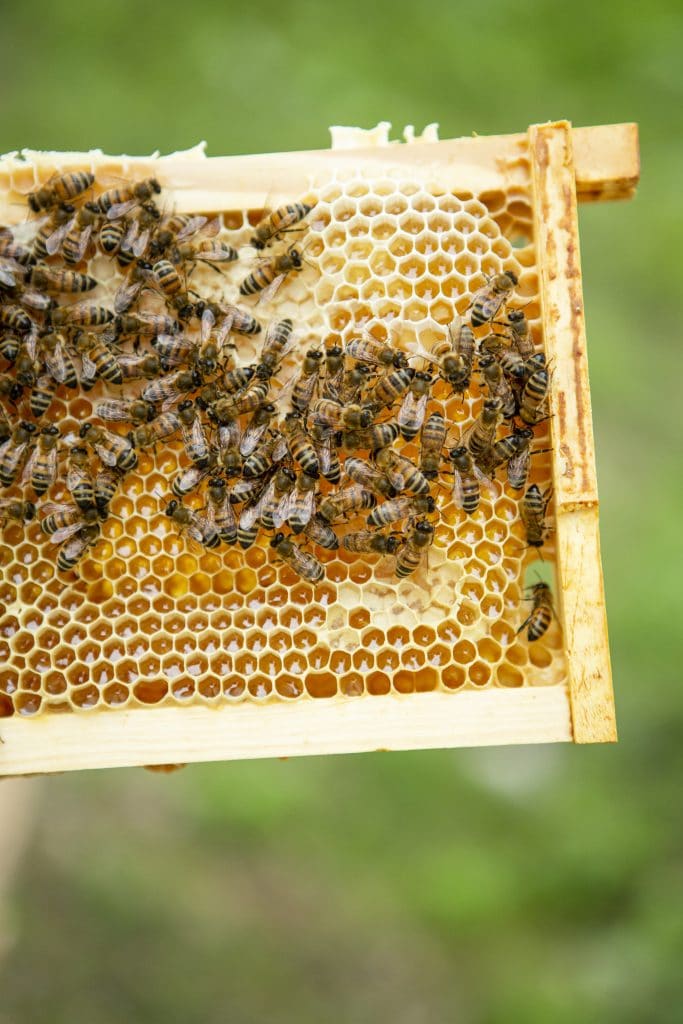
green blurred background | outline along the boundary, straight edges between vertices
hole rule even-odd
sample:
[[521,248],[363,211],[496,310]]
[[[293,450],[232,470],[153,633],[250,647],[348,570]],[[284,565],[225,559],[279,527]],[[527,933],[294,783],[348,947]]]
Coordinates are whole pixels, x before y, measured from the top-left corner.
[[593,404],[602,508],[602,538],[620,738],[618,747],[492,749],[198,766],[167,778],[137,770],[101,772],[6,784],[20,801],[34,795],[35,827],[10,890],[10,929],[15,940],[0,964],[0,1023],[105,1024],[121,1020],[193,1024],[320,1021],[489,1024],[550,1022],[680,1022],[683,1016],[680,812],[683,706],[681,702],[680,464],[681,278],[683,83],[680,68],[683,10],[679,3],[455,3],[347,0],[334,16],[320,3],[103,2],[92,5],[36,0],[2,4],[0,150],[31,147],[138,152],[183,148],[205,137],[212,155],[327,146],[329,124],[424,123],[439,120],[442,137],[523,130],[529,123],[566,116],[578,125],[638,120],[641,128],[643,182],[636,201],[580,209]]

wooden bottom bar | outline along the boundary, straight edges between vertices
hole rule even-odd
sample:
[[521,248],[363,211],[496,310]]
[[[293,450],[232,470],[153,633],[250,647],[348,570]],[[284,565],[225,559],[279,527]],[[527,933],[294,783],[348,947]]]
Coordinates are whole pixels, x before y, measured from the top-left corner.
[[0,775],[188,762],[394,750],[572,741],[569,699],[565,686],[546,687],[386,696],[264,704],[244,703],[218,709],[196,707],[47,715],[30,720],[17,717],[0,720]]

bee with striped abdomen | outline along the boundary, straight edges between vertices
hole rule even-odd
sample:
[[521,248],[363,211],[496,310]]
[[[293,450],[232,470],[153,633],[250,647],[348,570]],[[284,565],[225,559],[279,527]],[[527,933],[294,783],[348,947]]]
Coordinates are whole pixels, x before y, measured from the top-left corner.
[[78,385],[78,374],[72,358],[66,347],[65,338],[61,333],[49,332],[40,337],[40,347],[43,357],[46,370],[58,384],[62,384],[71,389],[76,389]]
[[423,565],[429,546],[433,543],[435,528],[428,520],[420,519],[414,525],[408,538],[398,552],[395,569],[396,577],[404,578],[412,574]]
[[287,443],[280,431],[273,431],[270,436],[260,443],[245,459],[242,471],[243,476],[247,479],[265,475],[276,464],[284,458],[288,450]]
[[303,471],[313,478],[320,475],[320,465],[316,451],[303,425],[301,418],[295,413],[290,413],[285,417],[282,427],[292,459],[297,462]]
[[87,448],[78,445],[70,450],[67,461],[66,486],[74,501],[81,511],[87,509],[95,504],[95,499],[93,479],[90,472]]
[[164,511],[166,515],[178,526],[181,532],[185,532],[194,540],[203,546],[209,548],[217,547],[220,543],[220,538],[216,527],[209,516],[201,514],[187,507],[177,500],[172,498]]
[[292,229],[295,225],[300,223],[312,210],[314,206],[301,202],[296,202],[291,204],[284,205],[271,212],[258,223],[250,240],[250,244],[256,249],[261,250],[282,234]]
[[538,424],[543,418],[543,406],[548,395],[550,379],[547,369],[541,367],[533,372],[529,377],[523,389],[520,401],[519,416],[524,423],[530,426]]
[[351,516],[364,510],[372,509],[377,505],[377,500],[373,492],[358,484],[354,483],[336,492],[329,494],[321,503],[318,510],[318,516],[327,523],[332,523],[340,519]]
[[205,468],[209,465],[210,453],[209,445],[199,413],[193,402],[188,400],[180,403],[178,407],[178,416],[185,452],[190,461],[200,468]]
[[123,477],[122,471],[115,467],[105,467],[98,472],[95,478],[94,485],[94,495],[96,507],[101,518],[105,517],[108,512],[109,506],[120,484]]
[[[254,377],[250,382],[247,389],[238,394],[220,398],[210,403],[208,409],[210,419],[220,424],[228,424],[244,413],[252,412],[266,405],[269,388],[268,382]],[[242,453],[249,454],[262,435],[262,431],[260,435],[250,434],[248,443],[244,442],[243,436],[240,448]],[[267,412],[271,414],[275,411],[274,406],[268,405]],[[267,422],[264,417],[263,422]]]
[[343,433],[343,445],[347,450],[367,449],[372,451],[389,446],[399,437],[400,429],[396,423],[373,424],[364,430],[347,431]]
[[201,320],[201,338],[204,342],[216,325],[224,327],[227,323],[227,329],[232,332],[249,336],[260,333],[262,327],[251,314],[237,306],[226,303],[220,303],[210,300],[201,300],[195,304],[195,313]]
[[47,321],[53,328],[66,327],[98,327],[111,323],[114,319],[114,313],[105,307],[87,300],[68,306],[59,306],[49,312],[47,316]]
[[278,533],[270,542],[270,546],[293,570],[300,577],[310,582],[318,582],[324,574],[323,566],[312,554],[303,551],[289,538],[282,533]]
[[91,172],[77,171],[53,176],[42,186],[28,195],[28,205],[34,213],[49,209],[61,203],[66,203],[80,195],[94,184],[95,177]]
[[404,352],[376,339],[366,333],[363,337],[352,339],[346,343],[346,354],[357,360],[386,369],[390,367],[397,369],[407,366],[407,359]]
[[59,203],[49,214],[41,224],[31,244],[32,262],[46,259],[51,253],[48,247],[53,236],[57,236],[58,244],[54,251],[56,252],[74,219],[77,209],[70,203]]
[[429,482],[422,473],[410,460],[399,454],[393,448],[388,447],[377,450],[373,456],[375,464],[386,476],[398,494],[406,492],[413,494],[427,494],[429,490]]
[[332,527],[319,517],[314,515],[309,522],[303,532],[305,536],[318,546],[328,550],[337,550],[339,547],[339,540]]
[[402,495],[379,504],[367,517],[368,526],[376,527],[387,526],[404,519],[433,513],[436,509],[435,500],[429,495]]
[[426,372],[418,371],[405,394],[397,416],[397,420],[403,439],[409,441],[414,439],[420,431],[423,425],[432,382],[432,377]]
[[55,243],[54,235],[47,244],[48,253],[52,254],[52,246],[61,244],[61,250],[63,258],[68,265],[75,265],[85,258],[92,235],[100,220],[100,216],[94,203],[88,202],[80,207],[62,239],[59,235]]
[[59,428],[55,425],[49,425],[42,428],[37,439],[37,444],[28,461],[24,472],[23,481],[29,482],[36,495],[41,496],[51,487],[56,478],[58,459],[58,447],[60,436]]
[[54,294],[87,292],[98,286],[99,282],[89,275],[77,271],[56,269],[39,265],[31,270],[28,280],[32,286],[48,293]]
[[446,338],[436,342],[429,352],[420,348],[417,353],[439,367],[439,377],[452,387],[455,393],[463,394],[469,387],[472,370],[475,342],[471,327],[460,320],[457,324],[449,324]]
[[468,449],[476,462],[489,451],[493,443],[497,428],[500,422],[502,414],[502,404],[499,399],[486,399],[475,421],[464,433],[462,437],[462,442]]
[[503,304],[507,302],[518,282],[518,278],[514,272],[508,270],[494,275],[488,279],[487,284],[474,295],[472,302],[470,319],[472,327],[479,327],[493,320]]
[[293,492],[296,482],[296,474],[289,467],[280,467],[275,472],[260,496],[255,511],[255,517],[266,530],[279,529],[286,521],[289,508],[290,497]]
[[97,403],[95,411],[97,416],[108,422],[128,422],[136,426],[150,422],[156,417],[156,407],[151,403],[141,398],[128,398],[126,399],[106,399]]
[[344,471],[351,480],[371,490],[375,493],[385,498],[396,497],[397,491],[382,471],[370,463],[355,457],[348,457],[344,464]]
[[481,492],[480,485],[483,475],[477,468],[468,449],[463,445],[450,450],[449,456],[453,466],[454,480],[453,497],[455,504],[469,515],[473,514],[479,506]]
[[280,321],[275,321],[270,324],[265,335],[256,372],[259,377],[265,380],[269,380],[279,367],[289,346],[294,322],[290,319],[284,319]]
[[528,546],[539,548],[543,546],[547,530],[546,521],[546,512],[553,492],[550,487],[543,493],[536,484],[532,484],[525,493],[520,509],[520,515],[525,531]]
[[396,553],[401,545],[401,539],[397,536],[392,534],[386,535],[370,530],[361,530],[347,534],[342,540],[342,545],[347,551],[359,553],[369,553],[385,555],[392,555]]
[[159,441],[171,436],[181,428],[181,421],[178,413],[167,411],[147,422],[141,424],[128,433],[128,439],[131,445],[137,450],[143,450],[153,446]]
[[300,370],[294,379],[291,394],[291,404],[294,410],[301,414],[305,414],[308,410],[313,398],[321,369],[323,354],[321,350],[313,348],[306,353]]
[[276,407],[271,402],[257,406],[245,427],[240,442],[240,454],[246,458],[254,452],[265,433],[269,428],[276,413]]
[[64,540],[58,554],[57,561],[57,568],[61,571],[69,571],[76,568],[78,563],[88,549],[96,543],[100,536],[100,523],[90,525],[79,528],[75,535]]
[[404,367],[382,375],[365,396],[364,407],[371,412],[373,417],[402,397],[414,379],[416,371],[410,367]]
[[123,372],[115,354],[102,338],[92,332],[79,332],[74,341],[74,348],[81,359],[82,366],[81,385],[88,391],[94,384],[97,377],[107,382],[118,385],[123,383]]
[[161,186],[155,178],[149,178],[136,183],[130,183],[117,188],[110,189],[101,194],[95,202],[100,213],[106,215],[107,219],[114,220],[121,218],[138,206],[148,202],[161,192]]
[[287,520],[293,533],[297,534],[303,531],[313,515],[315,508],[315,501],[318,482],[318,476],[314,477],[302,472],[297,475],[295,486],[289,497],[287,509]]
[[309,432],[310,439],[318,459],[321,475],[332,484],[337,484],[341,479],[341,464],[338,452],[338,433],[328,426],[314,422],[311,426]]
[[226,481],[221,477],[213,477],[208,481],[207,494],[207,517],[209,522],[216,530],[220,539],[229,544],[234,544],[237,540],[237,520],[232,506],[230,502],[230,497]]
[[550,588],[545,582],[538,582],[532,586],[532,610],[517,631],[518,634],[527,628],[527,640],[532,642],[541,638],[547,630],[552,620],[554,612],[552,600],[552,593]]
[[112,326],[113,336],[120,337],[129,335],[134,336],[154,337],[158,335],[174,335],[180,331],[180,325],[177,320],[165,314],[142,312],[136,313],[125,313],[117,316]]
[[143,379],[152,380],[157,377],[162,371],[161,361],[155,353],[142,353],[137,355],[131,354],[117,355],[117,361],[124,381],[139,380]]
[[507,318],[505,326],[509,328],[512,341],[518,353],[525,361],[534,355],[535,348],[533,338],[528,321],[522,309],[512,309],[507,312]]
[[137,455],[130,440],[86,421],[80,426],[79,437],[91,446],[104,465],[111,467],[115,466],[126,471],[134,468],[137,463]]
[[485,384],[490,398],[501,400],[501,414],[504,419],[509,419],[515,415],[517,405],[514,392],[503,371],[501,363],[493,356],[480,356],[479,367],[483,374]]
[[151,264],[147,260],[139,259],[131,263],[126,277],[115,293],[113,305],[115,314],[120,315],[127,312],[141,295],[143,289],[151,287],[154,280]]
[[38,429],[35,424],[22,420],[13,430],[10,436],[0,447],[0,485],[7,488],[14,483],[29,452],[29,448],[34,442],[34,436]]
[[42,531],[53,538],[53,543],[60,543],[73,533],[85,527],[100,522],[100,517],[95,503],[83,509],[74,504],[68,503],[43,502],[40,507],[40,511],[45,515],[40,524]]
[[230,423],[219,425],[216,438],[217,450],[217,458],[226,476],[230,478],[241,474],[243,461],[240,451],[241,429],[238,420],[234,420]]
[[446,423],[443,413],[439,411],[434,411],[429,416],[423,426],[421,433],[420,445],[419,468],[423,476],[429,481],[433,481],[438,478],[441,462],[441,457],[446,438],[447,430]]
[[367,408],[363,408],[359,405],[344,405],[331,399],[320,398],[312,405],[311,412],[314,422],[330,427],[334,430],[363,430],[371,425],[373,417],[372,412]]
[[291,246],[284,252],[279,255],[264,259],[259,266],[243,280],[240,286],[240,294],[244,296],[256,294],[268,288],[276,288],[282,279],[288,274],[300,272],[303,268],[303,258],[301,253],[295,246]]
[[141,397],[151,403],[161,403],[168,405],[190,392],[199,388],[202,383],[201,374],[196,370],[179,370],[147,383],[142,391]]

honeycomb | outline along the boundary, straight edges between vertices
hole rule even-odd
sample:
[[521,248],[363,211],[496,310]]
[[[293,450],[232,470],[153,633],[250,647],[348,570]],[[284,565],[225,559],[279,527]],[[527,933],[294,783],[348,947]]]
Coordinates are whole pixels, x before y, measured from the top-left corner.
[[[376,562],[349,552],[315,550],[326,572],[319,584],[304,582],[286,565],[274,560],[265,535],[249,550],[223,546],[215,551],[196,550],[163,513],[172,476],[189,463],[179,440],[140,454],[136,472],[126,475],[98,541],[71,574],[57,573],[55,550],[35,522],[26,527],[8,525],[0,534],[0,717],[150,706],[357,698],[424,691],[547,686],[566,682],[568,668],[558,621],[533,645],[517,631],[528,612],[524,590],[539,565],[537,551],[526,549],[517,495],[499,478],[470,517],[453,504],[448,486],[438,489],[439,519],[426,573],[391,583],[375,574]],[[512,189],[453,195],[434,181],[392,174],[379,178],[348,168],[310,195],[291,197],[317,203],[305,240],[306,266],[253,312],[263,322],[288,316],[298,325],[301,349],[318,342],[346,341],[361,330],[415,353],[418,342],[427,349],[491,275],[512,268],[520,279],[513,301],[524,305],[538,351],[543,349],[528,161],[521,157]],[[72,397],[60,387],[49,416],[74,434],[107,390],[100,382],[91,392]],[[476,375],[465,399],[450,396],[445,384],[437,383],[432,395],[444,404],[453,431],[467,424],[482,403]],[[262,210],[227,211],[223,215],[223,237],[236,247],[245,246]],[[236,302],[245,264],[232,264],[221,282],[206,269],[195,276],[204,294],[213,290]],[[96,255],[88,270],[103,283],[95,299],[108,297],[120,282],[109,262]],[[31,165],[18,169],[6,184],[8,202],[35,186]],[[546,488],[552,476],[548,453],[534,455],[529,480]],[[543,548],[542,574],[553,573],[555,553],[552,531]],[[259,338],[240,340],[240,361],[250,363],[258,351]],[[549,421],[536,428],[535,448],[550,449]],[[59,481],[50,496],[57,501],[69,498]],[[186,503],[198,508],[202,497],[192,494]],[[416,447],[405,444],[403,454],[416,455]]]

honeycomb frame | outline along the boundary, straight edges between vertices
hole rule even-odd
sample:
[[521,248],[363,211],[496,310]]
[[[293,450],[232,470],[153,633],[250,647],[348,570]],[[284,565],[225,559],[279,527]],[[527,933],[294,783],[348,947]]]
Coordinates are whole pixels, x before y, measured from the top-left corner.
[[515,193],[525,174],[530,176],[541,319],[546,354],[554,368],[551,396],[552,467],[554,494],[555,599],[567,665],[566,683],[515,688],[401,693],[395,689],[376,698],[337,695],[325,700],[129,708],[113,711],[0,718],[0,775],[137,764],[151,765],[215,759],[507,743],[613,741],[616,736],[598,534],[598,507],[586,356],[576,202],[631,197],[639,176],[637,134],[634,124],[572,130],[567,122],[531,127],[521,135],[262,156],[202,159],[185,153],[163,158],[118,158],[95,154],[27,154],[25,163],[10,156],[0,162],[0,222],[11,223],[18,217],[8,185],[25,175],[24,191],[59,171],[93,166],[99,173],[160,177],[177,212],[255,210],[323,187],[336,176],[361,167],[368,178],[400,173],[407,179],[436,181],[454,194]]

